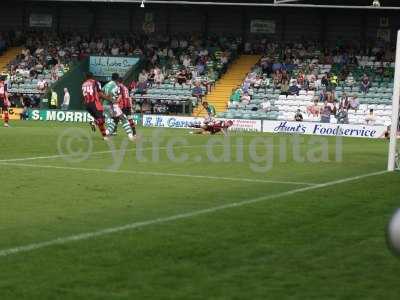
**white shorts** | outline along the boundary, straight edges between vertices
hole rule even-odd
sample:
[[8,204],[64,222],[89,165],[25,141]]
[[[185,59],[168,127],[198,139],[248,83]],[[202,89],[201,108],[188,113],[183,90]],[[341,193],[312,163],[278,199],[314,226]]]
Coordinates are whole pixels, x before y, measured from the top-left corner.
[[113,116],[114,117],[118,117],[122,115],[123,113],[121,109],[118,104],[112,104],[111,109]]

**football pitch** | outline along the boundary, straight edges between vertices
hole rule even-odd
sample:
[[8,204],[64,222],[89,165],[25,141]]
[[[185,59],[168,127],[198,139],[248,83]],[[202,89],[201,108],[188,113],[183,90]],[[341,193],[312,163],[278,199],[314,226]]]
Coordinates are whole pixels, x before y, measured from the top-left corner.
[[234,133],[228,137],[192,135],[186,129],[160,129],[138,128],[142,138],[136,143],[127,143],[122,131],[108,143],[101,140],[98,133],[91,133],[87,125],[25,121],[11,123],[12,128],[0,128],[0,180],[1,184],[0,217],[0,299],[350,299],[399,299],[400,260],[388,250],[385,238],[385,228],[394,210],[400,206],[400,173],[386,173],[388,141],[354,138],[303,137],[278,134]]

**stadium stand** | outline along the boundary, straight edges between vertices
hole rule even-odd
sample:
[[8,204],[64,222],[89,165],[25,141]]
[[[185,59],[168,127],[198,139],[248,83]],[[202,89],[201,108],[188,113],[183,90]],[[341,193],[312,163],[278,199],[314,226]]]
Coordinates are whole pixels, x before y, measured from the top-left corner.
[[188,113],[192,111],[192,107],[196,107],[213,88],[216,82],[226,71],[230,63],[237,55],[238,41],[234,38],[217,38],[197,39],[193,37],[188,40],[180,40],[172,38],[168,42],[168,46],[164,45],[154,49],[149,63],[150,68],[141,72],[137,81],[131,83],[131,90],[138,105],[149,104],[153,108],[152,111],[158,113],[175,113],[179,112]]
[[[67,72],[73,64],[91,55],[116,56],[133,56],[142,55],[146,61],[146,68],[139,74],[139,78],[129,85],[131,91],[135,96],[136,102],[140,106],[149,101],[153,110],[157,112],[184,112],[188,112],[211,90],[215,83],[226,70],[230,62],[237,56],[237,52],[240,42],[237,38],[218,37],[198,38],[194,36],[146,36],[124,35],[114,37],[101,37],[89,38],[85,36],[67,33],[47,35],[43,33],[33,32],[26,32],[22,38],[24,46],[13,50],[6,59],[7,67],[9,90],[11,94],[32,98],[43,97],[50,87]],[[31,102],[38,103],[37,99]]]
[[354,55],[363,52],[356,49],[339,47],[326,50],[318,43],[267,43],[265,39],[243,45],[238,37],[226,37],[168,36],[146,36],[124,35],[108,37],[102,36],[91,37],[69,33],[49,34],[33,31],[22,34],[23,47],[11,47],[0,57],[0,67],[7,66],[9,91],[18,98],[20,94],[37,104],[51,85],[64,75],[74,63],[92,55],[121,56],[142,55],[147,58],[147,66],[129,86],[136,101],[137,111],[159,113],[189,113],[194,109],[193,115],[205,115],[198,104],[205,99],[216,107],[219,116],[230,118],[293,120],[298,109],[304,116],[304,121],[320,121],[324,117],[331,122],[388,124],[390,120],[394,65],[392,50],[386,47],[371,47],[368,55]]
[[[226,107],[226,100],[229,96],[232,90],[239,85],[253,65],[261,58],[257,55],[241,55],[233,64],[229,69],[227,73],[218,81],[216,87],[206,98],[207,102],[214,106],[217,112],[225,111]],[[207,113],[199,107],[192,113],[196,116],[203,116]]]
[[10,61],[19,53],[20,49],[16,47],[12,47],[15,41],[14,35],[12,31],[8,32],[0,32],[0,74],[6,74],[7,72],[7,66]]
[[293,120],[298,110],[303,116],[303,121],[318,121],[336,123],[368,124],[385,125],[389,124],[392,109],[391,104],[394,66],[392,53],[383,58],[379,47],[375,55],[365,56],[356,56],[347,51],[335,51],[322,56],[322,49],[315,48],[310,51],[300,45],[292,47],[286,47],[285,51],[278,52],[274,49],[282,48],[275,45],[268,45],[264,51],[268,53],[255,65],[239,87],[233,91],[227,105],[226,112],[219,113],[218,117],[233,118],[284,120]]

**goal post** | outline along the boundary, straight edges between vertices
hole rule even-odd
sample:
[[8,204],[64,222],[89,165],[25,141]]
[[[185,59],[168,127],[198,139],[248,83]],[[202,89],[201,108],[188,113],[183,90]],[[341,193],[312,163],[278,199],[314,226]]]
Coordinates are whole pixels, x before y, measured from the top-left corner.
[[395,67],[394,82],[394,86],[392,102],[392,117],[390,135],[390,139],[388,159],[388,171],[394,171],[396,168],[397,139],[397,135],[399,123],[399,112],[400,90],[400,29],[397,33],[396,50]]

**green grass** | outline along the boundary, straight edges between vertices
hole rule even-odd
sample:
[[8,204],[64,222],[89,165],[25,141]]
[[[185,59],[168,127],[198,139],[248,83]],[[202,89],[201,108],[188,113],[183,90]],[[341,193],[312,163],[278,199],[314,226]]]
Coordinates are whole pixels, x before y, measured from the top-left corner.
[[[210,143],[210,137],[189,135],[187,130],[161,130],[162,140],[158,161],[153,161],[150,141],[143,145],[147,162],[138,161],[135,156],[135,145],[130,143],[121,165],[116,172],[106,171],[114,162],[111,153],[95,153],[79,163],[59,157],[7,162],[3,160],[58,155],[57,140],[67,128],[82,128],[92,139],[94,152],[110,150],[97,134],[91,135],[85,125],[50,123],[15,122],[10,129],[0,128],[0,180],[2,188],[0,200],[0,251],[90,232],[189,213],[259,198],[257,202],[144,226],[137,228],[12,254],[0,257],[0,299],[398,299],[400,288],[398,281],[400,261],[388,251],[385,240],[385,227],[391,215],[400,202],[399,173],[389,173],[307,190],[276,198],[269,196],[311,186],[302,183],[318,184],[384,170],[387,158],[387,142],[382,140],[343,139],[343,161],[335,161],[335,138],[316,138],[304,137],[300,147],[302,156],[313,151],[320,156],[321,140],[329,144],[328,162],[298,162],[293,160],[293,136],[258,134],[235,134],[230,137],[230,162],[208,162],[204,144]],[[270,139],[272,168],[266,172],[255,172],[251,166],[266,164],[253,160],[267,153],[261,142],[256,146],[258,157],[250,156],[250,145],[256,139]],[[188,161],[179,163],[170,160],[164,147],[173,138],[184,138],[190,147],[175,149],[175,155],[188,154]],[[243,139],[243,162],[238,161],[236,142]],[[288,159],[280,161],[280,143],[286,143]],[[153,129],[139,129],[145,139],[157,132]],[[121,133],[113,140],[118,148],[125,136]],[[86,146],[82,140],[72,144],[73,149]],[[223,154],[223,146],[213,148],[216,156]],[[289,181],[293,184],[260,181]],[[223,137],[215,137],[213,142],[222,142]],[[218,177],[209,180],[206,176]]]

